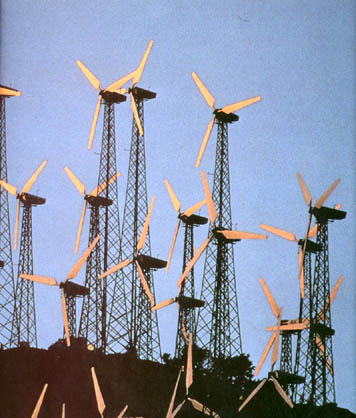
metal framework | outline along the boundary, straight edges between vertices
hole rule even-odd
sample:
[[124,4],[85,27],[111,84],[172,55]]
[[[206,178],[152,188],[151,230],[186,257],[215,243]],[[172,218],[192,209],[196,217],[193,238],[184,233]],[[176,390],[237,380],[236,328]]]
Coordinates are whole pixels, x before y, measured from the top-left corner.
[[[105,346],[104,344],[105,338],[105,327],[103,311],[103,280],[99,279],[99,276],[102,272],[102,254],[100,240],[92,251],[88,258],[86,265],[85,286],[90,293],[83,300],[79,331],[79,337],[85,338],[88,344],[99,350],[104,350]],[[90,205],[90,224],[88,246],[94,241],[99,232],[99,206]],[[70,308],[68,304],[69,300],[68,295],[66,295],[69,323],[70,324],[75,321],[69,315]],[[69,325],[69,331],[70,335],[77,335],[71,333],[71,326]],[[74,301],[74,309],[75,307],[75,299]]]
[[[210,360],[214,358],[235,356],[242,353],[242,349],[238,308],[233,248],[232,244],[214,237],[207,248],[201,294],[200,299],[205,302],[205,306],[199,310],[197,321],[197,341],[200,346],[209,350]],[[230,185],[228,143],[228,124],[234,120],[226,120],[226,115],[221,112],[216,115],[218,128],[214,177],[213,197],[218,215],[214,226],[228,229],[232,229],[230,197]],[[213,233],[214,225],[209,226],[209,236]]]
[[[312,317],[312,260],[311,252],[306,248],[304,260],[304,299],[300,297],[299,321],[301,322],[303,319]],[[297,337],[296,351],[295,355],[294,374],[305,377],[307,373],[307,360],[309,340],[309,328],[307,328],[298,332]],[[295,385],[293,388],[293,392],[292,396],[294,402],[302,402],[303,394],[303,385]]]
[[[99,232],[101,239],[88,258],[87,263],[85,285],[89,290],[89,297],[84,299],[81,317],[79,335],[88,339],[88,343],[92,344],[95,348],[99,348],[104,352],[114,352],[117,342],[112,328],[109,327],[108,311],[118,301],[122,302],[125,295],[120,292],[120,287],[115,287],[119,275],[115,274],[101,280],[97,276],[119,261],[120,243],[120,233],[118,191],[117,182],[111,182],[100,195],[106,199],[111,201],[111,205],[105,205],[100,211],[98,206],[90,205],[91,209],[89,240],[89,246]],[[103,94],[104,114],[101,150],[98,180],[98,185],[108,182],[117,173],[116,154],[115,123],[114,104],[124,102],[127,98],[119,93]],[[115,323],[115,331],[119,332],[126,327],[125,319],[117,315]]]
[[[175,352],[175,358],[182,359],[187,342],[186,341],[186,336],[192,334],[193,342],[195,341],[195,333],[196,335],[195,322],[196,318],[195,309],[188,308],[184,308],[179,305],[179,309],[177,329]],[[185,229],[184,240],[183,267],[182,271],[183,273],[191,258],[193,258],[194,252],[194,247],[193,234],[194,224],[187,222],[183,220]],[[192,268],[189,273],[186,280],[182,284],[179,296],[183,295],[194,298],[195,294],[194,287],[194,268]]]
[[[113,302],[110,320],[110,328],[116,335],[116,341],[126,345],[126,349],[135,351],[138,357],[144,359],[160,361],[161,357],[161,352],[157,312],[151,312],[151,306],[142,286],[137,269],[136,264],[133,263],[121,270],[121,278],[115,284],[121,290],[115,294],[125,294],[125,298],[117,299]],[[133,118],[128,174],[121,240],[120,260],[134,259],[136,255],[136,249],[140,234],[145,221],[148,209],[147,200],[145,150],[144,136],[140,135],[135,119]],[[144,101],[155,98],[157,94],[135,87],[132,91],[137,109],[141,126],[144,127]],[[149,265],[141,265],[144,274],[153,297],[155,296],[153,275]],[[115,327],[115,318],[125,316],[127,312],[128,326],[125,332]],[[140,251],[140,255],[146,255],[151,256],[151,250],[150,237],[148,232],[145,245]]]
[[[14,298],[15,292],[13,268],[11,244],[10,226],[8,197],[8,193],[4,188],[0,187],[0,345],[5,348],[10,348],[11,332],[13,320],[14,306]],[[5,97],[0,95],[0,179],[7,182],[7,162],[6,137]]]
[[329,252],[328,227],[328,222],[331,220],[342,219],[346,217],[346,212],[341,211],[324,207],[319,208],[311,208],[312,212],[316,219],[318,225],[317,242],[322,248],[316,255],[314,274],[312,297],[311,320],[306,366],[306,377],[301,402],[308,403],[315,405],[322,405],[335,402],[335,389],[332,338],[335,332],[332,328],[330,304]]
[[22,343],[33,347],[37,347],[36,315],[35,306],[34,282],[20,278],[20,274],[28,274],[33,275],[33,256],[32,233],[32,204],[23,203],[23,210],[21,232],[21,238],[19,254],[19,259],[17,279],[15,294],[15,303],[11,337],[11,346],[18,346]]

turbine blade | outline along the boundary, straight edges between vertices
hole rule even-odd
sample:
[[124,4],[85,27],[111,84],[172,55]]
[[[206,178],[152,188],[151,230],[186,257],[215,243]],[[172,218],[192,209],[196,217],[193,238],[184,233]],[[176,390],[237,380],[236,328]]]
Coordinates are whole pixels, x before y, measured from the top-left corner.
[[317,233],[318,229],[318,224],[315,224],[313,228],[311,229],[310,230],[308,236],[308,238],[314,238]]
[[258,385],[250,394],[242,404],[239,408],[238,411],[241,412],[241,411],[250,401],[257,393],[263,386],[267,381],[267,378],[266,378],[262,380]]
[[271,336],[267,344],[263,353],[256,369],[254,375],[257,376],[271,348],[276,336],[275,331]]
[[172,241],[168,257],[166,268],[166,272],[168,272],[168,271],[170,264],[172,256],[174,250],[175,244],[179,230],[181,220],[179,217],[177,224]]
[[152,47],[153,45],[153,40],[150,40],[142,59],[136,71],[135,72],[134,78],[132,83],[132,87],[138,83],[141,79],[143,71],[145,66]]
[[222,234],[226,239],[240,239],[238,240],[245,239],[267,239],[267,235],[252,233],[238,231],[224,230],[219,230],[215,232]]
[[104,278],[109,275],[119,270],[120,270],[131,263],[132,263],[132,260],[128,259],[127,259],[122,262],[114,266],[99,276],[100,279]]
[[180,369],[176,382],[172,396],[170,402],[168,410],[166,416],[166,418],[172,418],[172,413],[174,405],[176,394],[180,378],[182,370],[183,369]]
[[210,190],[206,176],[205,172],[203,171],[202,170],[201,174],[206,201],[208,209],[210,221],[213,226],[217,217],[217,215],[216,208],[211,195]]
[[14,248],[15,252],[17,250],[18,232],[19,223],[20,209],[20,201],[18,198],[17,205],[16,218],[15,223],[14,240]]
[[190,401],[194,409],[198,410],[200,412],[204,413],[205,415],[212,416],[215,418],[220,418],[220,416],[215,412],[211,410],[200,402],[194,399],[188,397],[187,399]]
[[18,90],[3,86],[0,86],[0,96],[9,96],[7,97],[14,96],[20,96],[21,94],[22,93]]
[[[301,322],[292,323],[285,325],[281,325],[280,327],[280,331],[292,331],[303,330],[309,327],[309,320],[304,320]],[[275,326],[271,327],[266,328],[267,331],[274,331],[278,328]]]
[[201,160],[203,156],[208,142],[212,131],[215,120],[215,116],[214,114],[212,118],[210,121],[204,136],[199,152],[195,165],[195,166],[197,169],[200,165]]
[[150,221],[153,209],[154,204],[155,202],[156,196],[154,195],[151,201],[150,207],[144,224],[140,237],[139,241],[137,245],[137,253],[144,247],[148,231]]
[[164,301],[156,305],[151,308],[151,311],[154,311],[170,305],[174,303],[175,302],[175,298],[171,298],[169,299]]
[[31,418],[37,418],[41,408],[43,401],[48,385],[49,384],[45,384],[43,388],[39,398],[37,402],[34,410],[31,416]]
[[312,197],[300,174],[301,173],[297,173],[297,177],[303,194],[304,199],[308,207],[309,206],[311,205]]
[[68,321],[67,309],[65,296],[63,288],[61,292],[62,294],[61,296],[62,300],[62,311],[63,315],[64,327],[65,332],[66,340],[67,347],[70,347],[71,343],[70,338],[69,328]]
[[192,337],[192,333],[190,333],[189,338],[188,349],[187,358],[186,377],[186,394],[188,394],[189,389],[193,382],[193,369],[192,350],[192,344],[193,346]]
[[181,327],[183,336],[186,343],[187,344],[189,344],[189,340],[187,334],[185,324],[183,320],[181,323]]
[[91,367],[91,371],[92,377],[95,393],[97,404],[98,410],[101,415],[103,415],[103,413],[106,407],[100,388],[95,371],[94,367]]
[[275,333],[276,337],[275,337],[273,350],[272,355],[272,371],[275,364],[278,360],[279,345],[280,333],[280,329],[282,313],[282,309],[280,309],[278,317],[278,320],[276,329]]
[[180,201],[179,200],[173,190],[170,184],[166,178],[164,181],[168,192],[172,202],[174,208],[178,214],[180,213],[181,205]]
[[189,217],[190,216],[193,214],[203,206],[206,204],[206,199],[201,201],[189,208],[183,213],[184,215]]
[[109,182],[105,182],[96,187],[90,194],[90,196],[94,196],[95,197],[101,194],[108,186],[109,185],[117,180],[117,179],[121,174],[122,173],[118,172],[116,174],[111,177],[108,181]]
[[317,333],[316,336],[316,343],[326,364],[332,376],[334,373],[333,368],[328,357],[327,356],[325,352],[325,347],[322,341],[318,335]]
[[255,97],[242,101],[223,107],[219,112],[223,112],[227,114],[229,114],[248,106],[261,100],[263,98],[260,96],[256,96],[258,97]]
[[23,188],[21,193],[28,193],[34,183],[43,169],[47,163],[48,160],[44,160],[43,162],[30,178]]
[[331,292],[330,295],[330,296],[324,307],[322,311],[319,312],[318,317],[318,321],[324,321],[325,319],[325,313],[329,310],[330,306],[334,299],[338,291],[340,286],[344,279],[344,277],[345,276],[341,275]]
[[183,400],[176,408],[173,412],[172,417],[173,418],[174,418],[181,409],[185,402],[185,400]]
[[189,262],[185,270],[180,278],[177,283],[177,286],[180,287],[183,282],[186,278],[196,262],[200,257],[205,249],[209,243],[212,237],[211,235],[207,240],[205,240],[201,246],[190,261]]
[[153,307],[155,304],[154,299],[143,272],[137,260],[135,262],[138,270],[141,281],[141,283],[145,291],[147,296],[149,299],[151,303],[151,307]]
[[126,405],[120,413],[117,418],[121,418],[123,417],[125,413],[128,408],[128,405]]
[[86,211],[87,202],[85,199],[82,212],[78,229],[77,234],[75,248],[75,254],[79,253],[78,252],[80,242],[82,231],[82,229],[85,217]]
[[17,188],[7,183],[2,180],[0,180],[0,185],[7,191],[11,194],[15,196],[17,196]]
[[195,72],[194,73],[193,71],[192,76],[198,88],[206,101],[212,110],[215,110],[215,99],[203,83]]
[[20,274],[20,277],[24,279],[34,281],[40,283],[49,285],[53,286],[57,286],[59,285],[56,279],[51,277],[36,275],[24,274]]
[[130,92],[131,104],[131,106],[136,124],[137,127],[139,131],[140,136],[143,136],[144,133],[143,130],[139,116],[135,100],[132,92]]
[[98,235],[93,241],[91,244],[78,261],[72,269],[68,275],[66,280],[69,280],[75,278],[78,273],[84,263],[95,246],[99,240],[100,239],[100,235]]
[[316,207],[314,208],[320,208],[330,195],[332,192],[340,182],[340,179],[337,179],[330,187],[317,201],[314,206]]
[[266,225],[264,224],[260,224],[260,227],[280,237],[290,241],[294,241],[297,242],[297,240],[296,236],[292,233],[289,232],[282,229],[271,226]]
[[100,82],[98,78],[79,60],[76,61],[78,62],[76,62],[78,66],[94,88],[100,91]]
[[276,389],[281,396],[291,409],[292,407],[293,409],[294,405],[288,396],[280,385],[278,381],[272,375],[272,380]]
[[298,258],[299,274],[299,281],[301,298],[304,299],[305,294],[304,283],[304,256],[303,249],[301,248],[298,254]]
[[274,316],[278,318],[279,314],[279,308],[276,302],[268,288],[263,278],[259,278],[261,279],[259,280],[262,286]]
[[88,145],[88,146],[89,151],[92,147],[93,142],[97,124],[97,122],[100,110],[102,99],[102,95],[100,94],[99,93],[97,105],[96,106],[92,124],[90,133]]
[[66,173],[72,182],[79,192],[81,194],[84,196],[85,196],[86,192],[85,186],[68,167],[64,167],[64,169]]
[[136,72],[134,71],[133,71],[113,83],[106,88],[105,91],[114,92],[121,88],[121,87],[133,78]]

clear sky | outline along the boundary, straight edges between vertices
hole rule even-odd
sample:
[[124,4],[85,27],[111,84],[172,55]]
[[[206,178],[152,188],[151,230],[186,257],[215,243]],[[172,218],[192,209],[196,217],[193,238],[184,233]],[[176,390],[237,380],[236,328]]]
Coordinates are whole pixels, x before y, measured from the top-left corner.
[[[157,197],[151,224],[152,255],[166,258],[177,219],[163,182],[167,177],[185,208],[203,198],[200,175],[194,164],[211,112],[195,85],[190,73],[195,70],[215,97],[217,108],[259,94],[264,100],[239,112],[240,121],[229,127],[232,213],[234,228],[244,231],[260,232],[259,223],[266,223],[294,232],[299,239],[304,235],[307,223],[307,210],[295,173],[301,173],[315,201],[338,177],[342,181],[327,202],[330,207],[340,202],[347,213],[346,220],[329,225],[331,286],[342,273],[346,277],[332,308],[332,321],[336,332],[333,341],[337,403],[356,412],[355,255],[355,30],[356,4],[350,0],[281,1],[249,0],[143,1],[105,1],[3,0],[1,6],[1,71],[0,83],[21,90],[22,96],[7,100],[8,180],[20,189],[44,159],[50,160],[31,191],[47,199],[46,205],[33,209],[34,272],[63,280],[75,263],[74,244],[83,201],[62,169],[67,164],[91,190],[97,185],[101,132],[101,117],[92,151],[86,150],[97,94],[74,63],[81,59],[101,81],[104,87],[136,68],[150,39],[155,41],[139,86],[157,92],[157,98],[145,105],[145,128],[148,201],[154,193]],[[299,311],[297,245],[270,235],[266,242],[243,242],[235,245],[235,261],[243,348],[256,366],[268,338],[265,327],[275,322],[258,281],[262,275],[287,317],[296,318]],[[45,348],[62,336],[62,318],[58,289],[36,285],[36,301],[39,346]],[[120,216],[124,206],[132,117],[128,101],[116,107],[117,165],[122,174],[119,180]],[[162,271],[155,273],[156,299],[160,301],[177,293],[175,283],[181,273],[183,236],[181,232],[169,274]],[[162,352],[174,352],[177,309],[175,304],[159,315]],[[208,174],[214,171],[216,131],[215,127],[201,166]],[[203,262],[201,258],[195,274],[199,297]],[[196,234],[196,247],[206,238],[207,229],[201,228]],[[80,252],[87,246],[88,227],[84,226]],[[15,218],[15,199],[10,200],[12,230]],[[267,361],[260,375],[265,376],[270,367]],[[82,284],[85,268],[76,281]]]

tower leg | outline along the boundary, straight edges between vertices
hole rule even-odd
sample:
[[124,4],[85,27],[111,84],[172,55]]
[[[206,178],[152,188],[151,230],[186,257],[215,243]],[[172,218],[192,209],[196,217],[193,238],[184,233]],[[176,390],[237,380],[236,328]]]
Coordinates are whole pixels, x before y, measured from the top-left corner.
[[[135,350],[140,358],[151,360],[161,360],[161,352],[157,312],[152,312],[151,307],[143,290],[135,263],[132,263],[121,271],[122,276],[120,281],[121,291],[125,293],[129,325],[127,330],[121,334],[122,341],[127,341],[127,348]],[[122,231],[120,260],[133,259],[136,255],[136,247],[148,212],[146,178],[145,147],[144,136],[140,135],[134,119],[133,120],[127,186]],[[142,127],[144,126],[144,110],[143,101],[135,97],[137,109]],[[148,232],[145,245],[139,252],[143,255],[151,255],[150,237]],[[154,298],[154,284],[152,272],[145,271],[148,284]],[[117,303],[123,303],[119,299]]]

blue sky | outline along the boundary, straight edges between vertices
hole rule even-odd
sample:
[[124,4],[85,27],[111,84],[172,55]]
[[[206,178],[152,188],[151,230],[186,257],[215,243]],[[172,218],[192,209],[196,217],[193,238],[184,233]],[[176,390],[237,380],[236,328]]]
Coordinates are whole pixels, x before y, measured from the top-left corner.
[[[69,2],[4,0],[1,5],[1,83],[21,90],[23,96],[7,100],[8,182],[20,188],[45,158],[50,161],[31,191],[47,199],[47,205],[33,209],[34,257],[35,272],[63,279],[76,261],[74,246],[82,201],[62,169],[67,164],[91,190],[96,186],[101,134],[101,117],[92,151],[86,150],[97,94],[74,63],[81,59],[106,86],[136,68],[150,39],[155,40],[140,86],[158,93],[156,98],[145,105],[145,128],[148,201],[154,193],[157,197],[151,224],[151,243],[153,256],[166,257],[177,219],[162,180],[167,177],[185,208],[203,198],[200,175],[194,164],[211,112],[192,80],[191,72],[195,71],[215,97],[217,107],[259,95],[263,100],[239,112],[240,121],[229,127],[232,217],[234,227],[243,231],[260,232],[259,223],[266,223],[294,232],[298,238],[304,235],[307,222],[307,210],[295,174],[301,173],[315,201],[338,177],[342,181],[327,202],[330,206],[341,202],[348,216],[344,221],[329,224],[331,286],[342,273],[346,277],[332,308],[333,327],[337,330],[333,341],[337,403],[341,406],[356,411],[355,257],[355,3],[351,1],[316,0],[312,1],[178,1],[93,1]],[[266,242],[242,242],[235,246],[235,261],[243,348],[256,366],[268,338],[265,327],[275,322],[258,281],[262,275],[287,317],[297,317],[298,311],[297,246],[271,235]],[[36,301],[39,347],[46,347],[63,335],[59,293],[54,289],[36,284]],[[119,178],[119,202],[122,219],[131,133],[132,114],[128,101],[116,107],[116,129]],[[170,272],[155,272],[156,300],[176,295],[176,281],[181,271],[183,238],[180,234]],[[173,305],[159,316],[162,351],[174,352],[177,308]],[[211,174],[214,169],[216,131],[215,127],[200,167]],[[203,264],[203,258],[195,269],[196,285],[199,293]],[[196,235],[196,247],[206,238],[207,230],[202,227]],[[88,224],[83,229],[81,252],[87,245]],[[16,202],[12,198],[10,205],[12,225],[14,221]],[[269,368],[268,361],[260,374],[266,374]],[[82,284],[85,269],[76,281]]]

